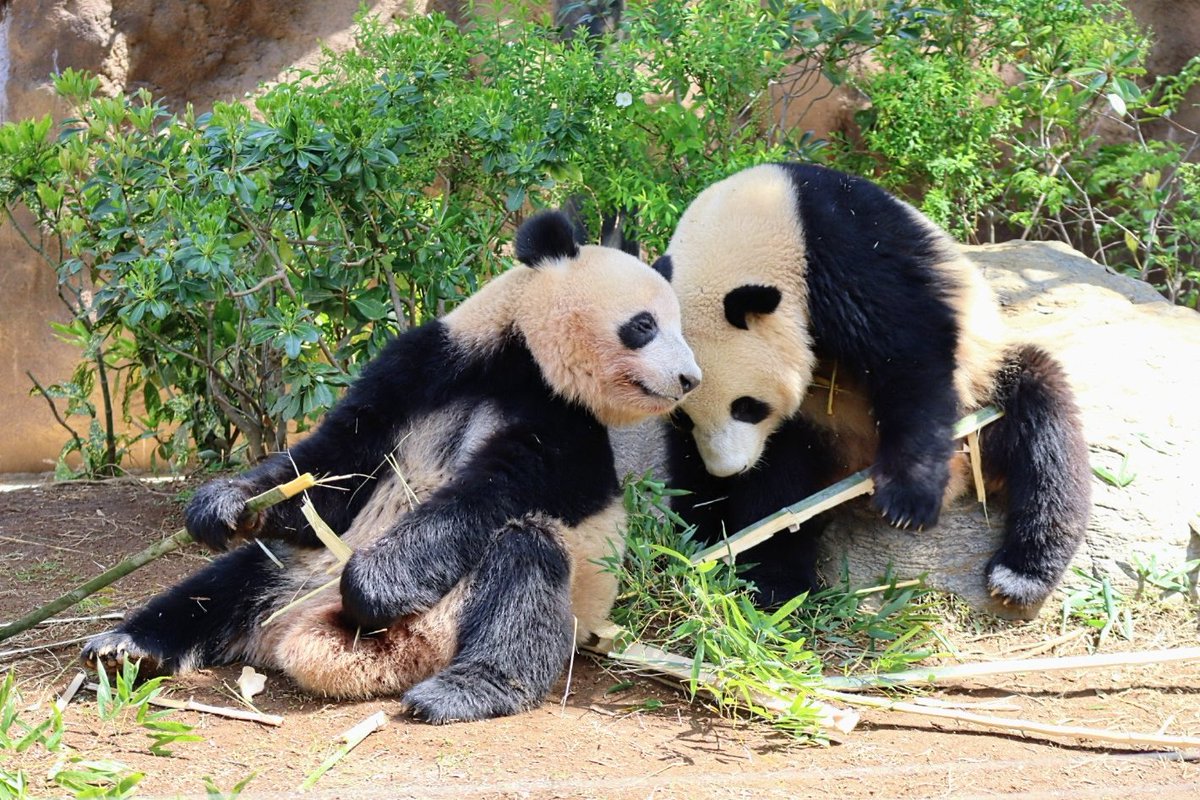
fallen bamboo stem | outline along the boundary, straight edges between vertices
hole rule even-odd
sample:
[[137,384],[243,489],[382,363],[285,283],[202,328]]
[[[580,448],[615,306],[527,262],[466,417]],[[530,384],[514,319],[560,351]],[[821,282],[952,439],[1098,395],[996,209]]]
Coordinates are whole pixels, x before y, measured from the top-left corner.
[[370,734],[384,727],[387,723],[387,716],[383,711],[379,711],[341,734],[336,738],[344,743],[342,747],[329,756],[314,772],[307,776],[300,786],[301,791],[312,788],[323,775],[357,746]]
[[86,678],[86,673],[81,670],[76,673],[74,678],[55,703],[56,710],[61,714],[69,704],[83,684]]
[[26,647],[0,652],[0,662],[9,658],[45,650],[51,650],[60,647],[79,643],[91,638],[95,634],[88,634],[82,636],[76,637],[66,640]]
[[[284,720],[282,716],[263,713],[234,708],[214,706],[197,702],[190,699],[185,701],[155,696],[146,701],[151,705],[158,707],[176,710],[190,711],[239,720],[255,722],[276,727],[282,726]],[[99,688],[98,683],[87,683],[86,688],[91,691],[96,692]]]
[[1087,739],[1127,745],[1147,745],[1159,747],[1184,748],[1200,747],[1200,737],[1190,736],[1175,736],[1058,725],[1025,720],[977,714],[972,712],[932,707],[909,702],[889,700],[885,698],[851,694],[825,689],[814,689],[815,693],[825,699],[884,710],[905,712],[920,715],[954,720],[978,726],[1018,733],[1031,733],[1052,736]]
[[[810,496],[744,528],[720,542],[701,551],[691,558],[696,565],[719,559],[733,560],[734,556],[767,540],[785,528],[795,529],[804,522],[853,498],[873,492],[874,486],[869,469],[864,469]],[[952,431],[952,438],[957,439],[977,431],[1002,416],[1003,412],[990,405],[959,420]]]
[[[193,541],[186,529],[181,529],[171,536],[154,544],[131,556],[96,577],[0,629],[0,641],[7,639],[76,604],[85,598],[148,563]],[[306,473],[295,479],[249,499],[246,504],[248,510],[254,512],[263,510],[316,485],[316,481],[311,474]]]
[[[109,620],[119,620],[124,618],[124,612],[114,612],[105,614],[75,617],[48,619],[37,623],[37,626],[45,626]],[[8,621],[0,624],[1,625],[9,625]]]
[[899,686],[929,685],[967,678],[1007,674],[1150,664],[1200,659],[1200,647],[1126,653],[1109,653],[1060,658],[1055,657],[974,663],[862,676],[825,676],[823,683],[827,689],[842,691]]

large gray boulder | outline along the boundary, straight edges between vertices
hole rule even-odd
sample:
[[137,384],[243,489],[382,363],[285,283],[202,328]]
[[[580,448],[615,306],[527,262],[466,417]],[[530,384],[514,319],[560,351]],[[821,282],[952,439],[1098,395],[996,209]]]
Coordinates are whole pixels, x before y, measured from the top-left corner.
[[[1120,474],[1123,460],[1135,478],[1122,488],[1093,478],[1094,507],[1087,538],[1074,563],[1083,570],[1131,585],[1135,556],[1156,557],[1160,565],[1173,566],[1200,556],[1200,533],[1196,533],[1200,495],[1200,313],[1169,304],[1144,283],[1111,272],[1063,244],[1014,242],[966,249],[995,289],[1015,338],[1041,345],[1063,362],[1078,397],[1093,465]],[[1004,516],[999,498],[990,498],[987,516],[973,497],[961,499],[945,511],[937,528],[920,533],[897,530],[883,522],[864,497],[836,509],[823,539],[820,570],[826,578],[836,578],[847,569],[852,585],[872,585],[887,572],[901,579],[925,575],[930,586],[958,594],[973,606],[1007,616],[1007,610],[994,604],[985,589],[983,567],[1000,542]],[[623,469],[662,468],[661,456],[646,430],[616,434]]]

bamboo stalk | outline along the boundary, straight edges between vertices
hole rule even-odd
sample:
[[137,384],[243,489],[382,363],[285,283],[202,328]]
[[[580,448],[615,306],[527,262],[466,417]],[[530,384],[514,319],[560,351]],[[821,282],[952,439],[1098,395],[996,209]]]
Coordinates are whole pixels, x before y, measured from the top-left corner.
[[[874,485],[868,469],[864,469],[810,496],[744,528],[718,543],[697,553],[692,559],[693,564],[700,564],[719,559],[731,561],[736,555],[765,541],[786,527],[794,529],[804,522],[855,497],[872,492]],[[960,419],[952,431],[952,438],[957,439],[979,430],[1002,416],[1003,412],[990,405]]]
[[[235,708],[221,707],[200,703],[190,699],[185,701],[155,696],[146,701],[151,705],[158,707],[176,710],[199,712],[231,719],[255,722],[276,727],[282,726],[284,720],[283,716],[267,714]],[[86,689],[95,692],[100,686],[96,683],[88,683]]]
[[1125,653],[1110,653],[1060,658],[1054,657],[973,663],[921,669],[921,668],[892,673],[861,676],[825,676],[824,687],[832,690],[851,691],[859,689],[899,686],[930,685],[968,678],[995,675],[1075,669],[1091,669],[1108,667],[1164,663],[1177,661],[1200,660],[1200,647]]
[[327,758],[314,772],[307,776],[299,787],[301,791],[312,788],[323,775],[363,741],[370,734],[384,727],[387,723],[387,716],[383,711],[379,711],[341,734],[336,738],[345,744]]
[[[76,604],[90,595],[150,562],[193,541],[186,529],[181,529],[171,536],[158,542],[131,556],[94,578],[0,629],[0,641],[7,639]],[[311,474],[306,473],[295,479],[249,499],[246,508],[253,512],[261,511],[316,485],[316,481]]]
[[26,647],[0,652],[0,661],[15,657],[45,650],[50,650],[65,646],[79,643],[91,638],[95,634],[88,634],[78,637],[74,637],[70,639]]
[[908,702],[890,700],[877,697],[851,694],[824,689],[815,689],[814,692],[825,699],[890,711],[898,711],[926,716],[955,720],[973,725],[1019,733],[1028,733],[1095,740],[1126,745],[1146,745],[1159,747],[1186,748],[1200,747],[1200,736],[1177,736],[1058,725],[1025,720],[977,714],[972,712],[926,706]]

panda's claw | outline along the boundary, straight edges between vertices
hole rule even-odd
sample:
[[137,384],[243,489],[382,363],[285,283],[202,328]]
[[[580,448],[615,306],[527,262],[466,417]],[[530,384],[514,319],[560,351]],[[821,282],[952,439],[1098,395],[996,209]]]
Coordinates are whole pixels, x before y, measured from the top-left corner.
[[989,594],[1008,608],[1037,609],[1048,598],[1057,582],[1022,569],[1011,563],[1006,563],[1009,555],[1002,548],[990,560],[985,571]]
[[252,536],[262,528],[264,519],[263,514],[248,511],[246,503],[255,493],[254,488],[245,480],[235,478],[212,480],[199,488],[184,511],[187,530],[195,539],[211,549],[219,552],[228,549],[230,541],[235,538]]
[[143,678],[161,673],[162,658],[137,642],[131,635],[117,629],[100,634],[90,639],[85,645],[80,657],[86,668],[98,672],[103,668],[105,672],[112,674],[121,669],[127,661],[139,661],[139,676]]

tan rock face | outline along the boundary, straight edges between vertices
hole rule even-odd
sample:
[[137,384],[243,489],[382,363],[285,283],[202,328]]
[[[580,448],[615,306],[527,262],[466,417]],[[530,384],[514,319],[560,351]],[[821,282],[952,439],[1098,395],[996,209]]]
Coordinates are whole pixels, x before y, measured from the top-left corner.
[[[1168,304],[1148,285],[1110,272],[1064,245],[1016,242],[967,249],[999,296],[1015,338],[1040,344],[1063,362],[1078,396],[1093,465],[1118,473],[1125,456],[1134,479],[1122,489],[1093,479],[1094,506],[1087,541],[1074,564],[1128,583],[1134,554],[1156,555],[1160,564],[1173,566],[1200,555],[1200,537],[1190,528],[1200,506],[1200,313]],[[933,530],[915,534],[891,529],[864,505],[837,518],[830,526],[824,543],[823,572],[835,576],[845,562],[855,583],[870,584],[891,566],[901,578],[927,573],[931,585],[957,593],[978,607],[990,608],[982,568],[1000,542],[1003,519],[997,500],[990,509],[990,524],[977,504],[963,499]]]
[[[289,3],[237,0],[25,0],[0,7],[0,81],[2,121],[47,115],[62,118],[68,110],[53,97],[50,75],[70,67],[99,74],[104,92],[130,91],[145,87],[175,110],[191,102],[202,110],[218,100],[236,100],[293,66],[315,63],[323,44],[336,49],[348,47],[359,0],[327,0],[321,3]],[[43,399],[28,396],[32,384],[25,372],[29,370],[44,384],[67,380],[81,353],[56,339],[47,323],[70,318],[57,296],[52,270],[27,248],[10,225],[0,225],[0,369],[0,409],[7,423],[0,428],[0,473],[50,470],[67,434],[56,425]],[[425,4],[394,0],[379,0],[368,4],[373,14],[390,15],[413,9],[424,12]]]

